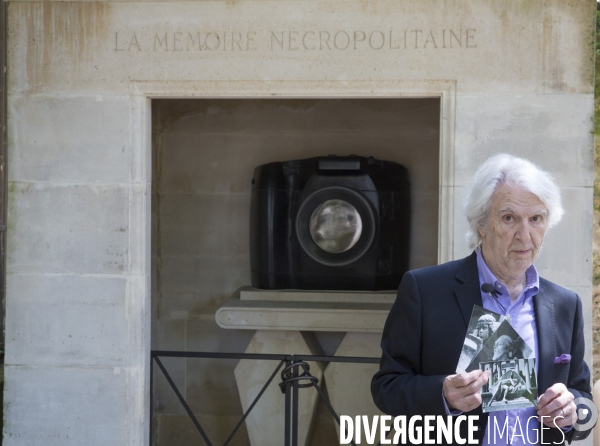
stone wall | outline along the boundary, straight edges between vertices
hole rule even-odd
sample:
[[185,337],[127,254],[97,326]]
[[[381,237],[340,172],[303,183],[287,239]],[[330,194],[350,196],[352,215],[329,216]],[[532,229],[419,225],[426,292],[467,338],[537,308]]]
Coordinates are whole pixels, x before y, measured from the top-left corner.
[[[9,187],[5,415],[4,442],[8,445],[109,444],[148,445],[151,298],[152,98],[317,98],[441,97],[438,238],[438,261],[467,254],[463,238],[466,225],[460,211],[464,185],[478,164],[493,153],[505,151],[525,156],[554,172],[565,191],[566,219],[549,233],[539,264],[542,275],[581,294],[586,312],[587,357],[591,358],[591,247],[593,164],[592,156],[594,0],[507,1],[501,4],[491,0],[457,1],[346,1],[146,2],[55,2],[9,1]],[[228,340],[197,329],[197,339],[214,348]]]

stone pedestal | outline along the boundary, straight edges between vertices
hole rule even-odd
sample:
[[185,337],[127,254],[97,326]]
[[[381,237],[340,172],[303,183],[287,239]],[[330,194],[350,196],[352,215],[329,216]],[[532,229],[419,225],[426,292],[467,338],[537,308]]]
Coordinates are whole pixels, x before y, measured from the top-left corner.
[[[270,446],[279,446],[284,443],[285,411],[285,397],[278,385],[281,381],[279,372],[260,399],[247,418],[246,423],[251,445]],[[276,331],[258,330],[246,350],[246,353],[285,353],[303,355],[312,355],[320,353],[310,347],[299,331]],[[250,406],[276,367],[277,361],[241,360],[235,370],[235,376],[244,412]],[[314,388],[299,389],[298,444],[304,446],[308,438],[318,398],[318,394]],[[310,361],[310,373],[321,381],[323,373],[318,364]]]
[[[325,371],[325,379],[331,403],[339,415],[347,415],[353,418],[359,415],[367,415],[371,421],[374,415],[384,415],[374,404],[370,390],[371,379],[379,368],[379,364],[339,363],[334,362],[329,364]],[[336,352],[335,356],[370,357],[381,357],[380,343],[381,339],[381,333],[356,333],[348,332]],[[336,422],[336,427],[339,435],[339,426]],[[352,388],[352,392],[347,391]]]
[[[381,351],[379,345],[382,328],[396,293],[284,291],[263,291],[243,286],[216,312],[216,320],[221,327],[231,329],[258,329],[245,353],[261,353],[307,355],[321,355],[322,351],[313,333],[317,331],[335,331],[348,332],[336,352],[336,356],[380,357]],[[332,405],[339,415],[370,415],[379,414],[372,401],[370,393],[370,381],[378,366],[374,364],[356,364],[338,363],[322,364],[310,363],[311,373],[319,379],[321,385],[325,378]],[[251,444],[255,446],[277,446],[282,444],[284,436],[284,396],[277,385],[281,380],[277,376],[265,392],[246,421]],[[248,408],[276,366],[275,362],[267,361],[242,360],[234,371],[244,411]],[[318,397],[316,390],[307,388],[299,390],[299,445],[305,445],[309,435]],[[324,375],[320,367],[326,368]]]
[[391,306],[395,298],[395,292],[379,293],[357,292],[268,291],[255,290],[250,287],[242,287],[221,307],[217,311],[215,317],[217,323],[220,327],[228,329],[290,330],[313,331],[362,332],[381,333]]

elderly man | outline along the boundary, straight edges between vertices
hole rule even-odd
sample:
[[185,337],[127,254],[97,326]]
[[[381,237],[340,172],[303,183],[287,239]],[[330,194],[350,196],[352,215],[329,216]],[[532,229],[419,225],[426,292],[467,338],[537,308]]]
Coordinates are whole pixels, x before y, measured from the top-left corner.
[[[444,264],[412,271],[405,274],[383,332],[380,370],[372,379],[372,393],[376,404],[383,412],[393,415],[480,415],[476,436],[480,444],[529,444],[541,442],[538,417],[544,416],[543,442],[553,444],[584,438],[589,434],[572,428],[577,419],[574,399],[580,397],[590,398],[590,372],[584,361],[583,319],[580,299],[577,295],[539,276],[533,264],[539,254],[546,230],[559,222],[563,213],[559,190],[549,175],[527,160],[504,154],[489,158],[478,170],[467,192],[465,211],[470,228],[467,238],[474,251],[469,257]],[[536,360],[539,399],[537,407],[493,412],[482,414],[481,387],[487,382],[490,372],[478,370],[462,374],[454,374],[474,304],[507,316],[512,326],[530,347]],[[483,292],[480,287],[485,283],[492,284],[498,295]],[[495,437],[486,435],[486,429],[493,429],[495,424],[500,427]],[[462,438],[467,438],[466,423],[461,423]],[[570,362],[556,360],[570,355]],[[503,437],[497,437],[506,424]]]

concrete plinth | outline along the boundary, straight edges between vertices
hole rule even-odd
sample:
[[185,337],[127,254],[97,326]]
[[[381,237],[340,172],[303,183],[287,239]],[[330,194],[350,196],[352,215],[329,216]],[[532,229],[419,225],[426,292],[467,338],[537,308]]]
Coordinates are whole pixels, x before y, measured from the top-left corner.
[[[278,385],[281,380],[278,375],[271,383],[246,420],[246,424],[250,441],[252,446],[279,446],[284,443],[285,433],[285,398]],[[310,355],[319,353],[306,342],[300,332],[288,331],[268,331],[258,330],[246,350],[246,353],[273,353],[305,355]],[[246,411],[269,378],[276,366],[275,361],[241,360],[235,370],[236,380],[240,394],[243,410]],[[304,446],[308,438],[318,398],[318,394],[314,388],[299,389],[298,444]],[[311,374],[321,380],[323,375],[320,366],[314,362],[309,362]]]
[[[359,415],[367,415],[371,421],[374,415],[382,415],[373,402],[370,390],[371,379],[379,368],[379,364],[340,363],[331,362],[324,372],[331,404],[340,415],[347,415],[353,418]],[[381,357],[380,343],[381,339],[381,333],[347,333],[334,356],[367,357]],[[336,422],[336,427],[339,435],[339,426]],[[352,388],[352,392],[347,391]]]
[[250,287],[242,287],[217,310],[215,317],[217,323],[221,328],[232,329],[330,331],[376,332],[380,333],[395,298],[395,292],[380,293],[332,292],[262,291],[258,290],[250,291]]

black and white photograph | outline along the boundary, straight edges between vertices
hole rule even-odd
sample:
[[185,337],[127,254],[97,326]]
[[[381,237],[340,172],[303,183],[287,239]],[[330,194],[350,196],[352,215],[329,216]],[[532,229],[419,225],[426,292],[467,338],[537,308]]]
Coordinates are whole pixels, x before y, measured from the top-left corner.
[[499,361],[485,362],[480,364],[481,371],[490,370],[490,377],[487,383],[482,386],[482,407],[484,413],[501,410],[516,409],[534,406],[537,395],[537,378],[535,368],[535,358],[520,359],[505,361]]
[[[457,367],[456,373],[464,373],[470,365],[475,357],[479,354],[488,341],[500,326],[505,319],[505,316],[488,310],[480,306],[474,305],[467,332]],[[483,359],[483,361],[491,360],[493,351],[489,353],[491,354],[484,356],[488,359]]]
[[490,324],[489,337],[482,347],[466,368],[466,373],[479,368],[479,364],[490,361],[504,361],[528,358],[533,353],[531,349],[519,335],[510,324],[508,320],[505,320],[494,329]]

